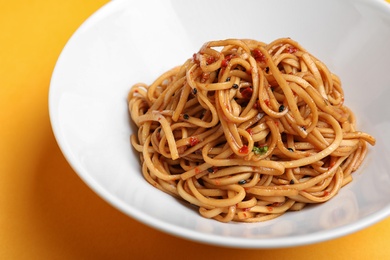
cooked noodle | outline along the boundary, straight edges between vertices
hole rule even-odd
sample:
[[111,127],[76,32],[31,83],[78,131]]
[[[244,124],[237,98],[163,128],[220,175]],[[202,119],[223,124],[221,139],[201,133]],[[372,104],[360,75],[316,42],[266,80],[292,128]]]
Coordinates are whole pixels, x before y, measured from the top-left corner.
[[360,166],[367,153],[367,143],[374,145],[376,140],[367,133],[357,131],[355,116],[344,104],[344,96],[340,79],[321,62],[290,38],[281,38],[267,44],[253,40],[230,39],[205,43],[202,48],[182,65],[163,74],[150,85],[140,83],[133,86],[128,97],[130,116],[138,128],[138,133],[131,136],[131,143],[140,154],[143,176],[150,184],[163,191],[197,206],[202,216],[220,221],[256,222],[272,219],[290,211],[300,210],[307,204],[326,202],[335,196],[341,188],[352,180],[351,174]]

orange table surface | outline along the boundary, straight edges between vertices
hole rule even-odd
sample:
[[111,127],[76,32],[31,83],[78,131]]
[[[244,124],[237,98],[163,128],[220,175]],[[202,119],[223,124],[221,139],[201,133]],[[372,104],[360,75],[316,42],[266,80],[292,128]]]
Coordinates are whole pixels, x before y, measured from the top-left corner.
[[48,93],[50,78],[58,56],[69,38],[88,16],[105,4],[109,0],[33,0],[29,1],[13,0],[0,0],[0,211],[0,259],[158,259],[172,257],[176,259],[275,259],[383,259],[390,256],[390,217],[370,227],[347,236],[329,241],[306,246],[282,249],[264,249],[260,250],[236,249],[212,246],[186,240],[155,230],[125,215],[112,207],[87,187],[69,165],[62,154],[52,133],[48,111]]

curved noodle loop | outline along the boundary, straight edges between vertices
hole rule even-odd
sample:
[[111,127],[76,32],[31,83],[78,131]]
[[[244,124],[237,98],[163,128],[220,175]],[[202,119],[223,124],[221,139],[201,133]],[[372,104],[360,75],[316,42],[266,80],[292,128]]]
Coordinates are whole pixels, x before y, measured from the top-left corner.
[[253,40],[230,39],[205,43],[198,52],[181,66],[164,73],[151,86],[141,83],[133,86],[128,97],[129,112],[139,132],[131,137],[131,143],[140,154],[143,175],[148,182],[159,189],[199,207],[199,213],[204,217],[222,221],[255,222],[269,220],[281,215],[287,211],[300,210],[307,204],[324,202],[336,195],[341,188],[352,180],[351,173],[359,167],[367,153],[367,143],[374,145],[376,140],[368,134],[356,130],[356,121],[352,112],[343,104],[344,96],[340,80],[335,74],[331,73],[325,65],[290,38],[282,38],[267,44]]

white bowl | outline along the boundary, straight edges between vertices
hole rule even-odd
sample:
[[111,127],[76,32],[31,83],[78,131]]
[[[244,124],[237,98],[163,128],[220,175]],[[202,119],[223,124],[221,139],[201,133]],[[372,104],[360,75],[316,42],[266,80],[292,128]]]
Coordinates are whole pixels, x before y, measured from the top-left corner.
[[[382,1],[323,1],[303,0],[293,1],[244,0],[240,1],[204,0],[192,1],[156,0],[134,1],[115,0],[106,5],[93,15],[82,25],[68,42],[59,59],[52,77],[49,99],[50,116],[55,136],[65,156],[76,172],[96,193],[129,216],[158,229],[187,239],[217,245],[246,248],[270,248],[294,246],[318,242],[342,236],[366,227],[387,217],[390,212],[390,165],[387,157],[390,151],[390,107],[387,103],[390,96],[390,5]],[[205,41],[229,38],[250,38],[268,42],[280,37],[291,37],[324,62],[342,80],[346,96],[346,104],[356,112],[359,129],[374,135],[377,139],[376,147],[371,147],[363,166],[354,174],[354,181],[343,188],[335,198],[326,203],[306,208],[299,212],[291,212],[271,221],[251,224],[223,223],[203,218],[193,209],[149,185],[142,177],[138,156],[131,147],[129,137],[133,130],[130,126],[126,100],[131,85],[137,82],[151,83],[158,75],[171,68],[182,63],[201,47]]]

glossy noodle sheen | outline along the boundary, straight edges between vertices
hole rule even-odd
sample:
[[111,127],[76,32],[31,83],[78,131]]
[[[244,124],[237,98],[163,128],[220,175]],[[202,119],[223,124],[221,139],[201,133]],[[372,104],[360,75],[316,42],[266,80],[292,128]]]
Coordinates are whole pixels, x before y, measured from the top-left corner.
[[131,143],[140,154],[143,175],[149,183],[163,191],[197,206],[202,216],[220,221],[256,222],[272,219],[290,211],[301,210],[306,204],[326,202],[336,195],[341,188],[352,180],[351,174],[360,166],[367,152],[367,143],[374,145],[376,140],[369,134],[355,130],[356,120],[351,110],[344,106],[344,96],[340,79],[321,62],[290,38],[280,38],[268,44],[253,40],[230,39],[205,43],[198,52],[181,66],[166,72],[150,85],[140,83],[133,86],[128,97],[130,116],[138,128],[138,134],[131,136]]

